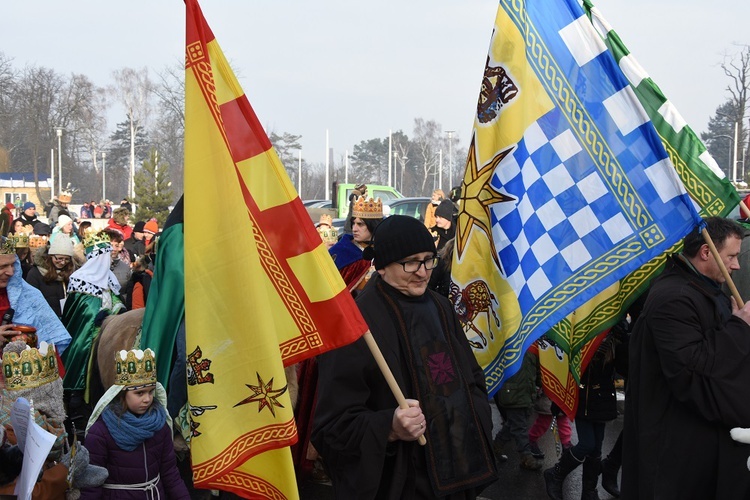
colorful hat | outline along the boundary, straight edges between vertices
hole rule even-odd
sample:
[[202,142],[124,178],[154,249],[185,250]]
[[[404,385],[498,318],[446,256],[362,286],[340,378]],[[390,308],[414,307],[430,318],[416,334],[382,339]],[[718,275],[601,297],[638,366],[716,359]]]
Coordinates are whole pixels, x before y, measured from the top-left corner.
[[24,202],[23,209],[24,211],[29,209],[32,208],[36,208],[35,204],[33,202],[29,201],[28,200],[25,204]]
[[3,353],[2,363],[5,382],[7,390],[13,391],[36,388],[59,379],[59,374],[55,346],[42,341],[38,349],[29,347],[19,353],[7,351]]
[[134,349],[129,351],[121,350],[115,354],[115,385],[124,386],[127,390],[155,385],[157,381],[155,354],[152,350],[148,348],[144,350],[138,350]]
[[84,250],[88,259],[96,250],[105,250],[111,247],[111,242],[109,234],[103,230],[98,231],[94,230],[86,231],[83,242]]
[[335,244],[338,240],[338,233],[336,229],[332,224],[332,216],[325,214],[320,216],[319,226],[318,224],[317,230],[323,242],[327,244]]
[[143,232],[154,234],[158,233],[158,224],[156,220],[152,219],[145,223],[143,230]]
[[382,203],[380,198],[375,199],[371,198],[367,199],[363,197],[359,197],[355,202],[352,209],[352,217],[364,219],[383,219],[383,210]]
[[62,202],[63,203],[69,203],[72,199],[72,193],[68,191],[61,191],[58,195],[57,197],[58,201]]

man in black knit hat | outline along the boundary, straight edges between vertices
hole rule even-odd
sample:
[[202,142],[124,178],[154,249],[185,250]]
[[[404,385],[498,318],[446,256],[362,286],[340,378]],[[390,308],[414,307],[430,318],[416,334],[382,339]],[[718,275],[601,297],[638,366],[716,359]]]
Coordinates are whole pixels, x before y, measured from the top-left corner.
[[[312,440],[323,459],[332,481],[336,498],[436,498],[459,499],[475,498],[485,486],[496,479],[497,471],[491,444],[491,416],[483,373],[470,348],[460,323],[447,299],[427,289],[429,278],[438,261],[433,240],[428,230],[416,219],[404,216],[391,216],[383,221],[374,232],[373,247],[368,248],[377,272],[357,298],[357,304],[408,402],[409,408],[400,409],[363,339],[319,357],[319,389]],[[426,447],[416,442],[422,434],[427,439]]]

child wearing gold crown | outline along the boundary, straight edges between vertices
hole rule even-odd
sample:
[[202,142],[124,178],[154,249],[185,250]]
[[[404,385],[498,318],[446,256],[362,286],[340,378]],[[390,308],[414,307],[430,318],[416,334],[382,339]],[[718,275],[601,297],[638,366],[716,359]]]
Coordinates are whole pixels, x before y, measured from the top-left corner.
[[82,489],[82,499],[95,498],[113,499],[150,498],[189,499],[190,495],[178,471],[172,440],[171,422],[166,411],[166,391],[157,381],[155,354],[151,349],[120,351],[115,354],[116,381],[98,402],[86,428],[86,445],[90,454],[90,463],[108,469],[109,476],[106,482],[99,488]]

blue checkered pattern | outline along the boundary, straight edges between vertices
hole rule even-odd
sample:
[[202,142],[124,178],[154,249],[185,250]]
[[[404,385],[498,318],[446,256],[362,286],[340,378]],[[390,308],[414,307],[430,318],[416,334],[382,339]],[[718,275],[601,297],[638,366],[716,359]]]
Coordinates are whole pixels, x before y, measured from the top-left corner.
[[[499,203],[492,207],[492,233],[504,275],[517,294],[523,315],[553,289],[608,253],[620,242],[637,237],[642,228],[636,227],[611,187],[601,164],[597,165],[590,144],[583,144],[571,127],[571,118],[555,107],[527,128],[511,154],[505,157],[496,169],[492,182],[494,188],[515,198],[516,202]],[[663,243],[624,263],[617,276],[592,283],[591,290],[577,297],[565,311],[559,311],[563,316],[618,279],[662,252],[688,231],[698,217],[680,184],[672,182],[665,152],[650,122],[629,99],[627,82],[608,54],[579,36],[580,19],[572,19],[568,10],[557,16],[549,14],[550,5],[544,4],[544,21],[536,24],[566,83],[581,93],[576,98],[585,108],[587,119],[604,141],[645,209],[667,238]],[[543,329],[560,320],[558,316],[540,325],[533,338],[544,333]],[[554,101],[559,98],[550,86],[550,95]],[[529,8],[530,16],[542,15]],[[552,2],[559,8],[561,2]]]

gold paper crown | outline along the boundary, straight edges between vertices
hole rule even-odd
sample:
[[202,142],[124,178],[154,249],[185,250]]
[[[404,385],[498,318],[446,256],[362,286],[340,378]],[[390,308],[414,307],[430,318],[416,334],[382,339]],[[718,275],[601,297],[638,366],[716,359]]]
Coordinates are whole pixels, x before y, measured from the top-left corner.
[[8,236],[13,239],[16,248],[29,248],[29,235],[22,232],[20,232],[13,235]]
[[47,244],[48,238],[45,236],[33,234],[29,236],[29,248],[37,248],[45,246]]
[[64,203],[69,203],[72,199],[72,193],[67,191],[61,191],[58,195],[57,199],[61,202]]
[[318,232],[321,238],[324,243],[336,243],[338,240],[338,233],[335,227],[331,226],[327,226],[323,224],[320,224],[317,229]]
[[115,354],[115,384],[127,387],[138,387],[152,385],[156,384],[157,379],[155,355],[153,351],[148,348],[142,351],[140,350],[120,351]]
[[367,199],[360,197],[354,203],[352,211],[352,217],[364,219],[383,219],[383,212],[382,203],[380,198],[375,199],[371,198]]
[[59,376],[55,346],[42,341],[39,348],[28,348],[20,353],[12,352],[4,353],[2,360],[6,388],[11,391],[36,388],[56,380]]
[[332,216],[327,214],[323,214],[322,216],[321,214],[319,221],[319,225],[325,225],[332,226]]
[[96,247],[99,247],[110,244],[110,236],[105,232],[101,230],[89,230],[85,232],[83,243],[84,248],[87,253]]
[[2,237],[0,244],[0,255],[11,255],[15,254],[16,243],[14,239],[10,237]]

